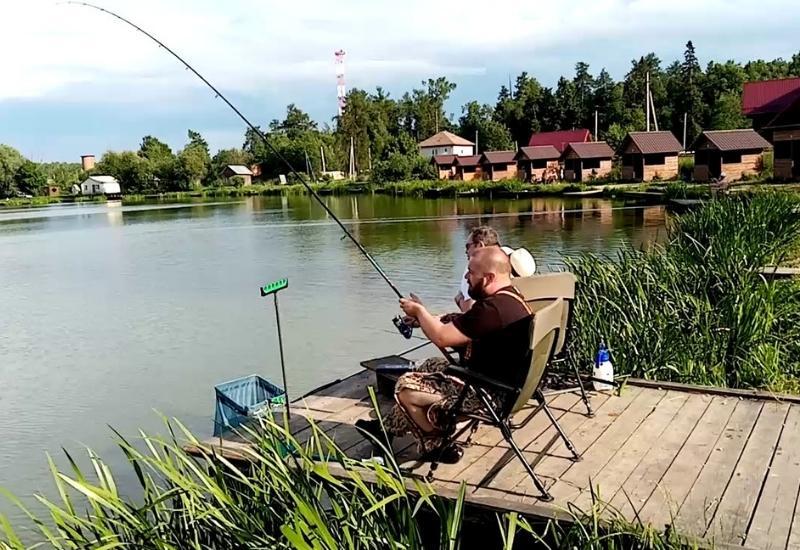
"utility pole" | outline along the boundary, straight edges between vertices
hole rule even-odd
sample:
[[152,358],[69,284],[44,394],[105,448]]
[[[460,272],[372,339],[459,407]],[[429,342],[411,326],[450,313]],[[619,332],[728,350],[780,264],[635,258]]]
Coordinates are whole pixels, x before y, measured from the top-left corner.
[[479,154],[479,141],[478,143],[479,136],[479,132],[476,128],[475,133],[475,153],[476,155]]
[[372,145],[368,146],[368,165],[370,172],[372,171],[371,152],[371,146]]
[[649,132],[650,130],[650,77],[649,70],[646,74],[646,131]]
[[598,111],[599,110],[595,109],[595,113],[594,138],[594,142],[598,141]]
[[320,146],[322,169],[323,173],[327,171],[326,168],[326,164],[324,152],[324,147]]

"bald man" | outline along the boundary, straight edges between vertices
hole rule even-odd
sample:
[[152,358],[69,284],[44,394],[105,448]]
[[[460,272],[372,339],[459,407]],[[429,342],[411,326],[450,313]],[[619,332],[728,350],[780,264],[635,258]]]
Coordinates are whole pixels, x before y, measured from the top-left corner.
[[[477,249],[471,256],[465,276],[469,286],[469,293],[476,301],[467,312],[451,317],[451,322],[444,323],[437,317],[429,313],[423,305],[413,300],[401,299],[399,303],[405,314],[416,319],[425,335],[437,346],[463,348],[462,366],[514,387],[522,388],[528,368],[531,312],[521,296],[511,285],[511,267],[508,256],[497,245]],[[450,412],[465,385],[461,379],[445,373],[448,363],[443,357],[427,360],[413,372],[401,376],[395,387],[396,405],[384,421],[388,433],[393,436],[411,432],[417,440],[420,452],[426,454],[439,449]],[[479,412],[483,404],[471,388],[461,405],[464,412]],[[382,440],[382,433],[378,421],[362,421],[356,424],[359,429]],[[455,462],[461,457],[461,449],[455,447],[445,450],[439,457],[441,462]],[[490,398],[497,405],[502,404],[509,396],[489,391]]]

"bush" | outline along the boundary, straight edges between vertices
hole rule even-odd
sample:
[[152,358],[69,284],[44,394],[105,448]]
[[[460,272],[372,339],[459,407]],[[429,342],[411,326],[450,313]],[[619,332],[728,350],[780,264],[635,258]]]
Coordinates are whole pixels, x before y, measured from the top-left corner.
[[684,181],[688,182],[693,180],[693,173],[695,164],[695,160],[694,155],[682,155],[678,157],[679,169],[679,178]]
[[601,340],[610,343],[618,372],[654,379],[723,386],[795,391],[800,387],[800,283],[793,281],[766,281],[758,270],[764,266],[782,264],[796,249],[800,236],[800,217],[795,210],[800,204],[796,197],[778,193],[757,193],[752,196],[711,201],[695,212],[677,218],[669,225],[667,241],[648,250],[625,249],[614,258],[588,254],[566,261],[580,280],[581,292],[576,305],[576,357],[582,360],[593,357]]

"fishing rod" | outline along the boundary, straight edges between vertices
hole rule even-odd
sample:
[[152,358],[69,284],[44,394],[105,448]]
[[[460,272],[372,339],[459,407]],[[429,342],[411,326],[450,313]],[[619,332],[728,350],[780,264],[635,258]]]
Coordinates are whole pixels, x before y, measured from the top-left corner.
[[[256,133],[271,152],[287,167],[289,171],[311,194],[330,217],[334,219],[345,234],[355,245],[371,264],[399,298],[405,298],[377,262],[331,210],[301,174],[297,172],[285,156],[276,148],[272,144],[265,134],[248,120],[241,111],[228,100],[220,91],[181,56],[153,35],[126,18],[112,11],[90,3],[71,0],[63,3],[91,8],[112,16],[137,30],[149,38],[179,61],[186,69],[190,71],[215,93],[215,97],[221,99],[252,131]],[[406,338],[410,338],[411,328],[404,324],[401,317],[397,317],[392,321]]]

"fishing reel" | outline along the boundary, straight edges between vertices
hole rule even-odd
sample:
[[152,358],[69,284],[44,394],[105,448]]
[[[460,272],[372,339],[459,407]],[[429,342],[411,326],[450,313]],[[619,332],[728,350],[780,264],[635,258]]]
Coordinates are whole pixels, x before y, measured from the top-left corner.
[[397,314],[392,320],[393,323],[398,330],[406,339],[410,339],[412,335],[413,328],[404,322],[403,317]]

